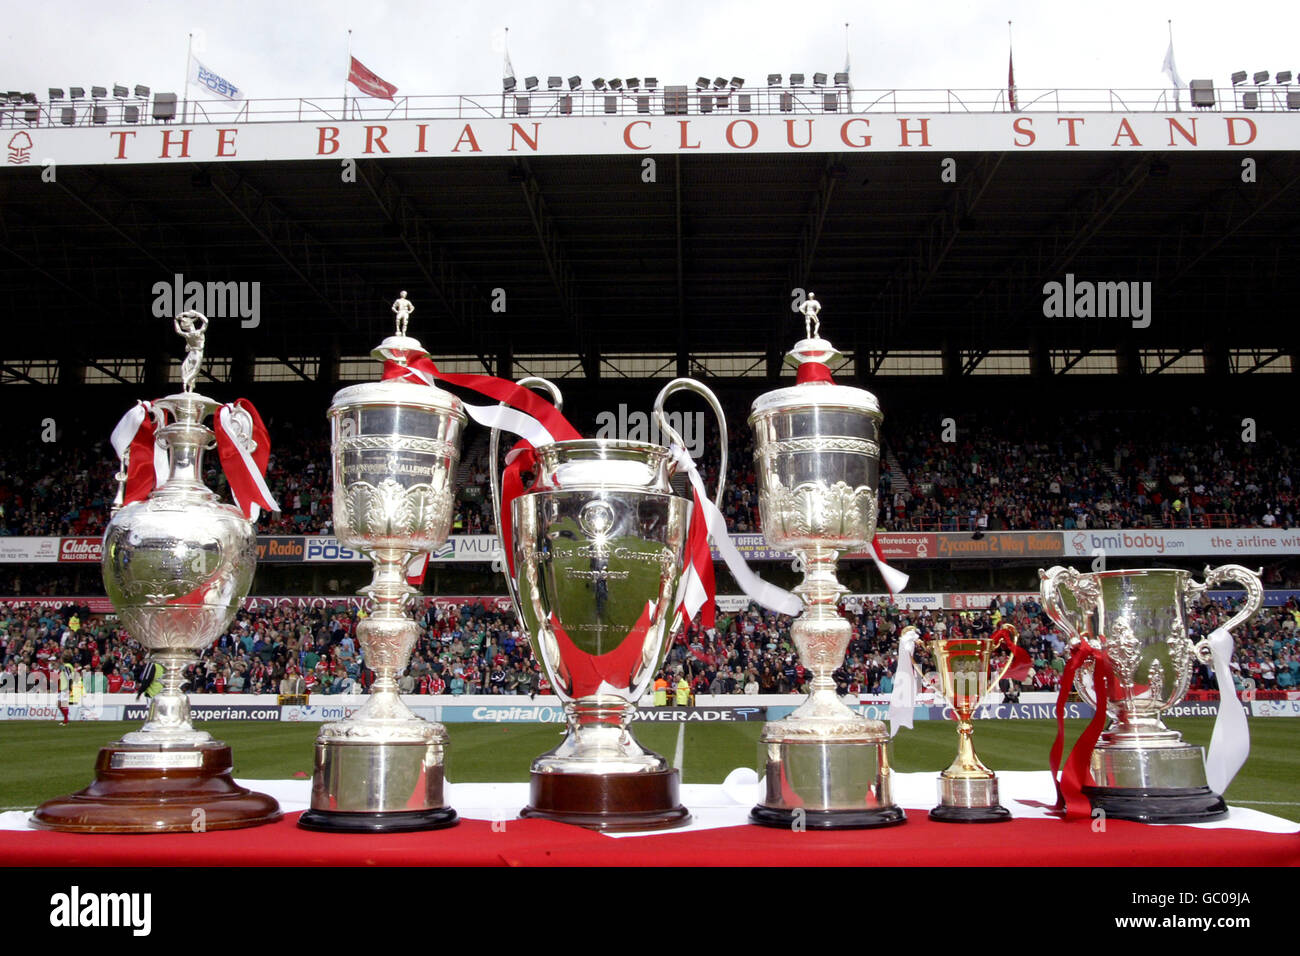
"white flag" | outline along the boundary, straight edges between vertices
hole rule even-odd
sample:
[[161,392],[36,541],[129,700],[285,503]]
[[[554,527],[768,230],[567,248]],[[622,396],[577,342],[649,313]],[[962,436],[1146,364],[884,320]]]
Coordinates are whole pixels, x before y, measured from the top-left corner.
[[1177,71],[1175,64],[1173,47],[1171,38],[1162,66],[1162,70],[1169,78],[1175,89],[1187,88],[1187,84],[1182,80]]
[[192,58],[189,83],[199,87],[215,95],[231,100],[244,100],[244,91],[231,82],[205,67],[201,62],[196,59]]
[[504,55],[503,74],[503,79],[511,79],[515,78],[515,74],[513,66],[511,62],[509,53],[507,48]]

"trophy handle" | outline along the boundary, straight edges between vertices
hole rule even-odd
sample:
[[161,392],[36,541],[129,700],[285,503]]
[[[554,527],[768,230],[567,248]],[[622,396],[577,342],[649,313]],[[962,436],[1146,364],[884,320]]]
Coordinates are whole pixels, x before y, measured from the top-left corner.
[[1079,631],[1071,621],[1061,599],[1060,590],[1063,585],[1069,589],[1079,602],[1081,611],[1087,612],[1090,599],[1087,589],[1079,579],[1083,576],[1072,567],[1055,566],[1045,571],[1040,570],[1040,595],[1042,599],[1043,607],[1049,618],[1067,633],[1069,646],[1077,645],[1081,639]]
[[[504,553],[504,543],[501,536],[501,487],[499,471],[499,441],[500,429],[493,426],[490,430],[489,465],[489,473],[491,502],[497,525],[497,535],[502,547],[502,572],[506,580],[508,593],[522,633],[524,619],[521,609],[516,582],[509,570],[509,563]],[[557,386],[548,380],[537,376],[530,376],[519,380],[516,384],[525,387],[541,387],[548,391],[557,410],[562,410],[563,400],[561,393]]]
[[[1012,652],[1005,665],[992,681],[990,690],[996,688],[1015,663],[1015,656]],[[1015,628],[1008,625],[1001,625],[995,635],[1006,631],[1011,645],[1018,646],[1019,633]],[[1000,644],[999,640],[994,640],[990,653],[996,650]]]
[[[1207,565],[1204,572],[1206,581],[1201,585],[1190,579],[1184,591],[1185,600],[1193,600],[1199,597],[1212,586],[1227,581],[1234,581],[1242,584],[1246,592],[1246,599],[1242,608],[1223,625],[1222,629],[1230,631],[1256,613],[1262,607],[1264,596],[1260,576],[1263,570],[1254,573],[1244,566],[1231,564],[1212,568]],[[1208,664],[1212,662],[1208,634],[1195,644],[1196,656],[1201,663]]]
[[714,393],[706,386],[692,378],[678,378],[669,382],[660,392],[654,403],[654,414],[661,433],[668,435],[670,439],[685,449],[685,441],[667,421],[663,411],[664,404],[668,396],[676,391],[685,390],[692,391],[703,397],[713,410],[719,426],[721,441],[718,481],[714,502],[716,507],[721,508],[723,490],[728,460],[728,432],[724,413]]

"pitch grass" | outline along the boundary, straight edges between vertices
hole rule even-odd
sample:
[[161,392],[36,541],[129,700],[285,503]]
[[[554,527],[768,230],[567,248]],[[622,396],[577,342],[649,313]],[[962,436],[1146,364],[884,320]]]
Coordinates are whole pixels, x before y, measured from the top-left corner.
[[[97,749],[139,726],[128,722],[77,722],[64,729],[53,722],[0,722],[0,809],[31,808],[44,800],[82,788],[90,782]],[[1300,822],[1300,720],[1273,718],[1250,719],[1251,755],[1225,796],[1232,802]],[[449,724],[448,778],[453,781],[526,781],[531,760],[560,742],[560,726],[556,724]],[[233,747],[236,777],[280,779],[311,775],[316,723],[211,722],[199,725]],[[720,783],[734,767],[757,767],[760,722],[685,724],[683,783]],[[999,770],[1044,770],[1055,731],[1055,722],[1039,720],[976,722],[975,748],[987,765]],[[900,771],[941,771],[955,754],[955,730],[952,722],[918,721],[913,731],[901,730],[893,745],[894,766]],[[636,723],[637,740],[671,759],[675,751],[679,724]],[[1208,746],[1214,718],[1179,718],[1170,722],[1191,743]],[[1087,722],[1067,721],[1067,742],[1071,742]]]

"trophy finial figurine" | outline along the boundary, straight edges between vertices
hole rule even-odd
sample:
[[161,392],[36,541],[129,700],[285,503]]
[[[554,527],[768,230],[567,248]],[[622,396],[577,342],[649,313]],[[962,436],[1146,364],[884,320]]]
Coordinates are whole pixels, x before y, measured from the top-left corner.
[[820,337],[820,326],[818,315],[822,306],[817,302],[813,293],[809,293],[799,311],[805,316],[806,338],[813,339]]
[[392,311],[397,315],[396,334],[400,336],[406,336],[409,316],[414,310],[414,306],[407,298],[407,292],[403,290],[392,306]]
[[184,338],[186,349],[186,355],[182,363],[181,373],[183,392],[193,393],[204,357],[205,339],[205,332],[208,322],[207,318],[201,313],[194,311],[186,311],[177,316],[174,321],[175,331]]

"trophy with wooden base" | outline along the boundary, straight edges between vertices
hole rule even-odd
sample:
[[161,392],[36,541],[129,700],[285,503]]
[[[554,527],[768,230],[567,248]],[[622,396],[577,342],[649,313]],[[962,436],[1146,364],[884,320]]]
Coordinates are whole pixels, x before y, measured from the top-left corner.
[[[174,325],[187,342],[182,391],[151,403],[140,403],[114,433],[114,445],[124,431],[122,487],[129,490],[143,474],[144,490],[113,514],[103,537],[102,568],[106,591],[124,627],[161,669],[162,690],[151,700],[146,724],[99,751],[95,782],[82,791],[46,802],[35,811],[30,823],[38,828],[87,833],[195,832],[246,827],[279,820],[282,812],[274,798],[238,786],[233,780],[231,748],[192,725],[189,698],[182,689],[185,669],[226,630],[250,588],[256,563],[256,538],[253,524],[238,507],[221,502],[203,483],[202,453],[216,441],[236,456],[260,457],[264,468],[266,449],[255,446],[267,437],[246,402],[225,406],[194,391],[203,352],[206,317],[190,311],[177,317]],[[167,465],[162,485],[147,492],[156,482],[155,441],[165,450]],[[212,415],[218,434],[203,423]]]

